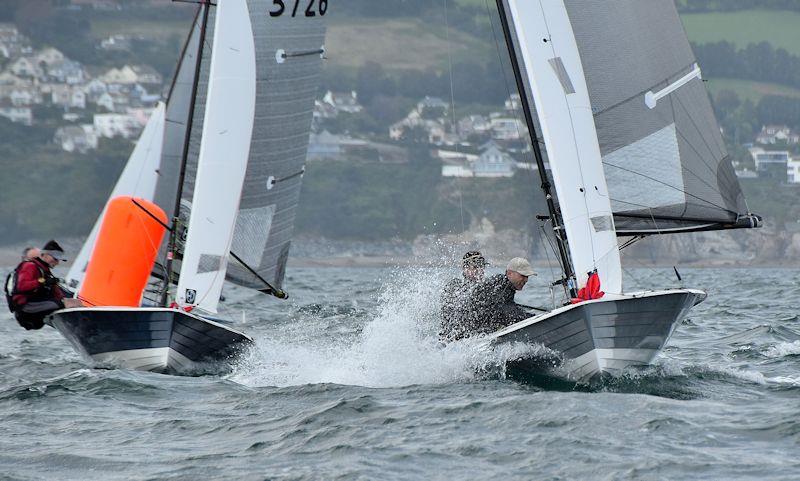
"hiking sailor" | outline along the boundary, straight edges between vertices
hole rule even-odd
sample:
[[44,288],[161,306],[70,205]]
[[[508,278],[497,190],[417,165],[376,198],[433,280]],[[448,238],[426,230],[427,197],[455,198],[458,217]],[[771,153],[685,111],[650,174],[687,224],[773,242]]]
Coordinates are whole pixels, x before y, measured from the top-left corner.
[[466,337],[468,321],[470,315],[469,300],[471,290],[484,279],[484,269],[489,264],[479,251],[468,251],[462,258],[462,277],[454,278],[445,285],[441,297],[441,327],[439,335],[441,341],[451,341]]
[[485,333],[493,332],[533,316],[514,301],[516,292],[522,290],[527,282],[529,276],[537,276],[527,259],[517,257],[509,262],[505,273],[491,276],[476,286],[471,292],[470,304],[472,321],[470,334]]
[[[9,308],[15,315],[18,323],[27,330],[40,329],[44,326],[44,318],[54,311],[68,307],[81,307],[82,303],[76,299],[67,299],[65,293],[59,286],[59,279],[52,274],[51,268],[55,267],[62,261],[66,261],[63,249],[56,241],[50,240],[43,248],[37,257],[22,261],[8,277],[5,284],[6,296]],[[26,255],[31,255],[30,250],[26,250]]]

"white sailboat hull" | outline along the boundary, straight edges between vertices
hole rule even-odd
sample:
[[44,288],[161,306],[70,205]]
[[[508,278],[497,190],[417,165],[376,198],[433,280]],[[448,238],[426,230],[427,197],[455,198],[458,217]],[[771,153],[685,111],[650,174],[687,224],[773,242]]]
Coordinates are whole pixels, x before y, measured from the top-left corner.
[[[559,369],[567,378],[580,382],[589,382],[596,378],[609,375],[618,376],[630,367],[649,365],[666,344],[674,331],[683,320],[693,306],[705,299],[706,295],[702,290],[676,289],[667,291],[645,292],[604,298],[563,307],[548,313],[521,321],[491,335],[495,344],[510,343],[525,343],[541,345],[557,353],[563,360]],[[532,358],[521,358],[510,361],[507,366],[512,374],[541,373],[542,361]]]

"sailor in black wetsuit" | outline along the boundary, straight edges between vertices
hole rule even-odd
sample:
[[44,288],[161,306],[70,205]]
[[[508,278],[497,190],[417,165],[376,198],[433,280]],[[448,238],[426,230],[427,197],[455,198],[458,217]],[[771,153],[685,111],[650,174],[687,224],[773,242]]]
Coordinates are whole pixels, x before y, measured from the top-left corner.
[[499,274],[489,277],[472,289],[470,298],[471,320],[467,336],[482,333],[490,333],[533,316],[514,301],[516,292],[522,290],[527,282],[529,276],[536,276],[535,272],[528,261],[523,258],[514,258],[509,262],[505,274]]
[[472,289],[484,279],[484,270],[488,263],[479,251],[469,251],[462,257],[462,277],[452,279],[445,285],[441,297],[441,327],[439,335],[441,341],[450,341],[460,339],[469,335],[469,326],[470,310],[469,301]]

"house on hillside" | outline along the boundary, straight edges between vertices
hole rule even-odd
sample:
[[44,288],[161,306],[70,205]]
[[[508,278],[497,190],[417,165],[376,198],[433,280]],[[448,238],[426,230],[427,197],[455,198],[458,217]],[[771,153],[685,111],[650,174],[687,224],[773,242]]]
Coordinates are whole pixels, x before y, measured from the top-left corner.
[[423,118],[436,118],[445,116],[451,105],[436,97],[425,96],[416,106],[416,110]]
[[11,91],[8,97],[13,106],[29,106],[39,104],[41,104],[43,99],[41,95],[37,89],[31,86],[18,86]]
[[331,133],[324,129],[320,134],[311,134],[309,143],[308,154],[308,160],[320,161],[323,160],[336,160],[340,158],[342,154],[342,148],[340,136]]
[[507,112],[514,113],[520,112],[522,108],[521,98],[518,93],[514,93],[504,102],[504,107]]
[[471,135],[483,135],[489,133],[492,127],[489,119],[481,115],[470,115],[463,118],[458,122],[458,128],[459,132],[463,138],[469,137]]
[[43,65],[48,68],[58,63],[62,62],[66,59],[62,52],[52,47],[49,47],[42,50],[36,54],[34,58],[39,65]]
[[43,78],[44,72],[37,60],[34,57],[26,56],[25,57],[21,57],[12,62],[8,68],[8,71],[18,77],[37,79]]
[[788,151],[768,151],[757,147],[749,149],[754,160],[755,168],[759,178],[770,178],[782,182],[787,182],[787,175],[789,171],[789,163],[791,156]]
[[81,88],[68,85],[53,85],[51,92],[51,100],[52,104],[66,108],[86,109],[86,94]]
[[497,144],[489,143],[482,151],[477,161],[471,166],[475,177],[513,177],[516,162],[509,155],[495,145]]
[[363,111],[363,107],[358,101],[357,92],[353,91],[346,93],[335,93],[331,91],[327,91],[322,100],[322,103],[329,108],[328,112],[334,117],[340,113],[356,114]]
[[790,158],[787,163],[787,182],[791,184],[800,184],[800,158]]
[[112,68],[99,78],[107,84],[116,84],[131,85],[139,83],[141,84],[160,85],[163,79],[159,73],[151,67],[146,65],[136,65],[134,66],[126,65],[121,68]]
[[16,123],[20,123],[29,126],[33,124],[33,116],[31,108],[27,106],[13,106],[10,101],[6,99],[0,101],[0,116],[8,119]]
[[47,73],[51,80],[72,85],[81,84],[86,80],[86,73],[82,65],[78,62],[67,59],[52,63],[47,66]]
[[92,124],[86,124],[79,126],[67,126],[59,128],[56,132],[54,138],[55,143],[59,144],[64,151],[71,152],[76,152],[85,153],[91,150],[97,149],[99,139]]
[[517,140],[525,137],[528,133],[527,125],[515,117],[495,116],[490,120],[491,124],[492,138],[499,140]]
[[761,131],[756,138],[756,143],[764,145],[784,144],[791,145],[795,145],[800,143],[800,132],[794,131],[785,125],[769,125],[767,126],[763,126]]
[[95,114],[93,121],[94,129],[98,136],[108,138],[120,137],[127,138],[131,138],[137,134],[141,126],[137,120],[126,114],[108,113],[110,114]]

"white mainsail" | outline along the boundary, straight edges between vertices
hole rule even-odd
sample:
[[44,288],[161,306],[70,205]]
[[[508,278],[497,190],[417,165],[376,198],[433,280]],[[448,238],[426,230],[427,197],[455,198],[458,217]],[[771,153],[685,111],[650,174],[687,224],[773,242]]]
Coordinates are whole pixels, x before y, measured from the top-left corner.
[[579,287],[584,287],[589,272],[597,270],[604,290],[610,293],[622,293],[622,278],[619,251],[605,175],[587,87],[580,56],[564,3],[560,0],[535,1],[521,0],[507,0],[509,16],[515,29],[524,76],[534,100],[549,158],[564,225],[569,243],[571,259]]
[[225,276],[248,158],[253,127],[255,108],[256,70],[255,48],[248,7],[245,2],[224,1],[217,5],[214,37],[207,98],[200,151],[192,201],[192,209],[176,298],[179,305],[195,306],[212,313],[216,312]]
[[[111,194],[109,199],[124,195],[142,198],[152,201],[155,193],[163,142],[165,122],[165,104],[161,101],[153,111]],[[92,230],[74,261],[66,277],[66,283],[72,288],[78,289],[83,279],[88,262],[91,256],[105,211],[105,206]]]

